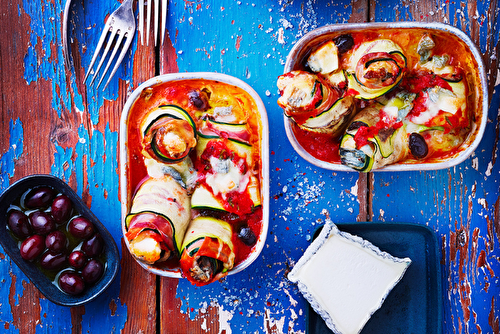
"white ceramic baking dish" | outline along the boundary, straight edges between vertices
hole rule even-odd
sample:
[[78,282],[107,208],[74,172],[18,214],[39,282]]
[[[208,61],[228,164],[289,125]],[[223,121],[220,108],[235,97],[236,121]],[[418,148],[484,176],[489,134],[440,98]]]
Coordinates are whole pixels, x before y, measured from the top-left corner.
[[[193,72],[191,73],[176,73],[161,75],[148,80],[135,89],[128,99],[122,112],[120,127],[120,184],[121,206],[121,221],[123,234],[126,232],[125,225],[125,218],[129,211],[131,205],[132,197],[134,191],[129,184],[127,175],[129,168],[128,133],[129,113],[134,103],[145,89],[163,83],[182,80],[194,80],[199,79],[219,81],[231,85],[236,86],[244,90],[252,97],[256,104],[259,113],[257,116],[260,121],[261,131],[260,149],[261,155],[261,184],[262,218],[262,228],[256,244],[247,258],[241,262],[231,270],[228,275],[230,275],[240,272],[249,266],[258,257],[264,246],[268,230],[269,218],[269,135],[267,114],[263,103],[261,99],[254,89],[240,79],[228,75],[209,72]],[[147,270],[153,273],[161,276],[178,278],[182,277],[180,267],[170,268],[154,264],[150,265],[137,260],[140,265]],[[126,237],[124,243],[129,247]]]
[[[450,25],[432,22],[394,22],[392,23],[361,23],[328,25],[309,32],[296,43],[288,55],[284,69],[284,73],[299,69],[310,52],[312,47],[332,37],[353,32],[366,31],[393,29],[397,30],[406,29],[421,29],[447,34],[453,39],[469,48],[476,66],[473,75],[474,81],[472,85],[476,103],[473,107],[476,116],[469,135],[455,155],[437,162],[427,163],[397,163],[372,171],[402,171],[425,170],[437,170],[451,167],[461,163],[469,157],[479,144],[483,136],[487,120],[488,108],[488,95],[485,69],[480,52],[468,36],[462,31]],[[355,171],[350,168],[341,164],[326,162],[315,158],[302,147],[295,136],[292,127],[292,121],[284,115],[284,121],[286,133],[291,144],[299,155],[312,164],[325,169],[337,171]]]

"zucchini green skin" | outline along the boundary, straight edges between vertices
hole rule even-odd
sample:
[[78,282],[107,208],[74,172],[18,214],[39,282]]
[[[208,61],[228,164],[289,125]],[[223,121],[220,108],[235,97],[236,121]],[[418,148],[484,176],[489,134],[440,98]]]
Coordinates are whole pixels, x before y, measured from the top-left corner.
[[[238,155],[242,157],[246,157],[247,165],[249,166],[253,166],[253,159],[252,155],[253,151],[251,144],[231,138],[227,138],[228,144],[228,148],[234,150]],[[216,135],[205,135],[198,132],[198,143],[196,146],[196,151],[198,158],[202,155],[206,148],[210,140],[221,140],[224,139]]]
[[355,115],[356,108],[353,96],[348,96],[339,99],[328,109],[314,117],[309,118],[304,124],[298,126],[311,131],[322,133],[328,133],[334,136],[339,135],[344,130]]
[[182,245],[182,250],[185,250],[187,246],[191,244],[195,241],[205,237],[216,238],[229,245],[234,248],[232,241],[232,229],[230,224],[222,220],[212,217],[205,216],[201,216],[192,220],[187,229],[186,234],[183,240]]
[[[143,138],[147,136],[154,124],[156,123],[164,118],[170,118],[187,121],[191,127],[194,135],[196,136],[196,124],[193,119],[187,111],[178,106],[174,105],[160,105],[157,109],[150,113],[146,119],[143,123],[141,133],[142,131]],[[177,163],[184,160],[191,150],[187,152],[182,156],[178,158],[174,158],[164,155],[159,148],[156,143],[156,138],[157,132],[152,136],[151,145],[151,149],[155,156],[157,158],[161,161],[169,164],[173,163]]]
[[[347,133],[342,137],[339,152],[341,163],[358,171],[366,172],[401,160],[408,155],[408,138],[405,125],[392,129],[387,129],[392,133],[384,133],[380,132],[376,134],[371,138],[366,138],[368,144],[358,149],[354,137],[360,127],[352,126],[348,127]],[[357,122],[369,127],[376,125],[380,118],[379,111],[383,106],[369,107],[362,110],[354,119],[352,124]]]
[[[125,221],[127,229],[133,228],[130,223],[134,217],[143,213],[152,213],[165,218],[171,225],[173,235],[165,237],[173,238],[173,243],[176,247],[175,251],[179,254],[183,237],[190,220],[190,199],[185,189],[174,179],[169,174],[161,178],[150,178],[143,182],[138,189],[132,201],[132,205]],[[158,231],[161,232],[161,227],[158,227]]]
[[371,171],[372,167],[373,167],[374,159],[363,152],[363,151],[355,149],[350,149],[340,148],[339,152],[341,161],[344,165],[348,166],[360,172],[367,172]]
[[247,127],[247,123],[229,123],[217,121],[210,119],[208,119],[203,121],[201,128],[198,129],[198,134],[203,135],[209,137],[222,135],[235,141],[243,142],[248,144],[250,140],[250,134]]
[[[212,192],[203,185],[199,185],[194,191],[191,198],[191,208],[199,210],[205,209],[222,212],[228,212],[224,207],[213,194]],[[254,195],[250,194],[250,198],[252,199],[254,208],[261,206],[260,198],[258,194]]]
[[213,124],[213,125],[222,130],[224,130],[228,132],[239,131],[243,131],[247,130],[247,124],[245,123],[230,123],[217,121],[209,119],[205,121],[205,122]]
[[187,120],[196,133],[196,124],[192,118],[189,113],[182,108],[178,106],[174,105],[160,105],[157,109],[150,114],[146,120],[142,128],[142,132],[143,136],[145,136],[153,124],[160,119],[164,117],[169,117],[177,119]]
[[[211,217],[200,216],[193,219],[188,228],[182,244],[182,251],[180,261],[180,266],[184,276],[193,284],[200,286],[208,284],[227,275],[229,271],[233,268],[235,259],[234,245],[232,241],[233,230],[230,224],[222,220]],[[196,274],[199,265],[198,261],[204,258],[211,262],[217,261],[222,265],[209,275],[212,276],[205,279],[200,279]]]
[[[191,209],[208,209],[223,212],[232,212],[219,196],[214,195],[214,192],[210,185],[201,183],[194,189],[191,200]],[[217,136],[208,136],[200,134],[198,140],[198,144],[196,148],[198,158],[200,158],[203,154],[212,140],[224,140],[228,150],[235,153],[238,156],[245,159],[248,167],[252,166],[252,145],[228,138],[221,138]],[[238,172],[241,181],[244,177],[250,178],[246,187],[246,189],[239,189],[242,196],[249,196],[253,208],[257,207],[261,205],[260,192],[258,181],[254,183],[255,176],[249,175],[242,175],[240,170]],[[213,174],[216,175],[215,171]]]
[[191,208],[200,210],[202,209],[206,209],[223,212],[227,212],[226,211],[223,206],[215,197],[204,185],[199,185],[194,191],[191,198]]
[[[404,75],[407,65],[407,59],[398,45],[391,41],[387,40],[375,40],[377,41],[367,42],[362,45],[353,57],[354,61],[350,64],[353,68],[352,72],[347,72],[348,88],[356,92],[355,97],[359,99],[369,100],[374,99],[388,93],[389,92],[399,85]],[[393,84],[377,88],[378,89],[366,87],[356,75],[356,66],[362,66],[358,63],[365,54],[383,52],[390,55],[395,55],[400,56],[403,62],[401,65],[394,59],[389,57],[385,57],[368,60],[366,64],[361,64],[366,68],[371,64],[380,61],[387,61],[394,62],[396,67],[399,69],[397,78]]]

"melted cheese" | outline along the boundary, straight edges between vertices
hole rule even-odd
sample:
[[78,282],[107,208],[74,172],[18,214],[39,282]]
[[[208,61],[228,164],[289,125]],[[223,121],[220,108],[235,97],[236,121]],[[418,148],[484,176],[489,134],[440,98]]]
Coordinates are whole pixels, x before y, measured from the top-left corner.
[[159,243],[155,240],[151,238],[145,238],[143,239],[139,238],[131,241],[130,246],[130,250],[134,256],[140,258],[149,263],[152,263],[160,259],[161,252],[161,248]]
[[440,111],[442,111],[454,114],[460,109],[466,108],[465,90],[461,89],[463,85],[457,85],[453,92],[449,90],[437,86],[430,89],[425,92],[424,93],[427,98],[425,103],[426,111],[421,113],[417,116],[412,117],[411,121],[418,124],[424,124],[438,115]]
[[283,92],[282,96],[277,100],[283,105],[287,105],[294,108],[300,108],[308,105],[314,97],[314,91],[317,77],[314,75],[306,73],[299,73],[291,77],[287,76],[283,76],[278,79],[278,89]]
[[319,72],[322,74],[327,74],[337,70],[339,66],[338,51],[336,44],[332,40],[323,45],[309,56],[307,64],[313,72]]
[[210,157],[210,163],[214,172],[206,175],[206,183],[212,188],[214,195],[218,195],[219,193],[226,194],[233,191],[243,192],[247,187],[249,180],[248,173],[244,174],[241,174],[239,167],[234,164],[232,160],[221,160],[215,157]]

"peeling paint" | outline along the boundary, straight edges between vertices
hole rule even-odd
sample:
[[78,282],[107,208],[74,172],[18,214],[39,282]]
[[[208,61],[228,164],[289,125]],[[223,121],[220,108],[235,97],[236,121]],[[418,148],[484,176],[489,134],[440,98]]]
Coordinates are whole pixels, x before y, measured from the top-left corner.
[[24,133],[23,124],[18,117],[15,121],[10,118],[9,125],[9,145],[8,149],[0,158],[0,192],[3,192],[10,184],[10,178],[14,176],[15,170],[15,161],[19,159],[23,153],[24,149]]

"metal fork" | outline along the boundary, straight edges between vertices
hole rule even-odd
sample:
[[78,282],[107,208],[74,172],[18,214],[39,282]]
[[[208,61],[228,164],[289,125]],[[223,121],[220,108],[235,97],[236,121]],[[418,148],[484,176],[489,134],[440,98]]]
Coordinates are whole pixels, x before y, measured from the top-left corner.
[[[108,19],[105,26],[93,55],[91,62],[84,79],[84,83],[91,72],[93,72],[94,76],[90,84],[91,87],[96,78],[103,63],[113,43],[114,47],[111,55],[98,83],[97,88],[100,86],[118,50],[121,48],[121,51],[113,69],[109,76],[104,88],[105,89],[117,70],[132,42],[136,27],[135,19],[132,6],[134,0],[124,0],[120,7],[111,14]],[[92,69],[95,62],[109,33],[110,36],[106,43],[105,49],[95,72]]]
[[[159,0],[154,0],[154,7],[155,12],[154,23],[155,45],[156,47],[159,36],[158,32],[159,24],[160,8],[161,10],[161,16],[162,20],[161,25],[161,36],[160,40],[162,46],[164,39],[165,32],[168,4],[168,0],[161,0],[161,9],[160,6]],[[144,45],[144,0],[138,0],[139,14],[139,29],[141,33],[141,44]],[[153,0],[147,0],[146,27],[146,44],[149,45],[150,28],[151,16],[151,4]]]

